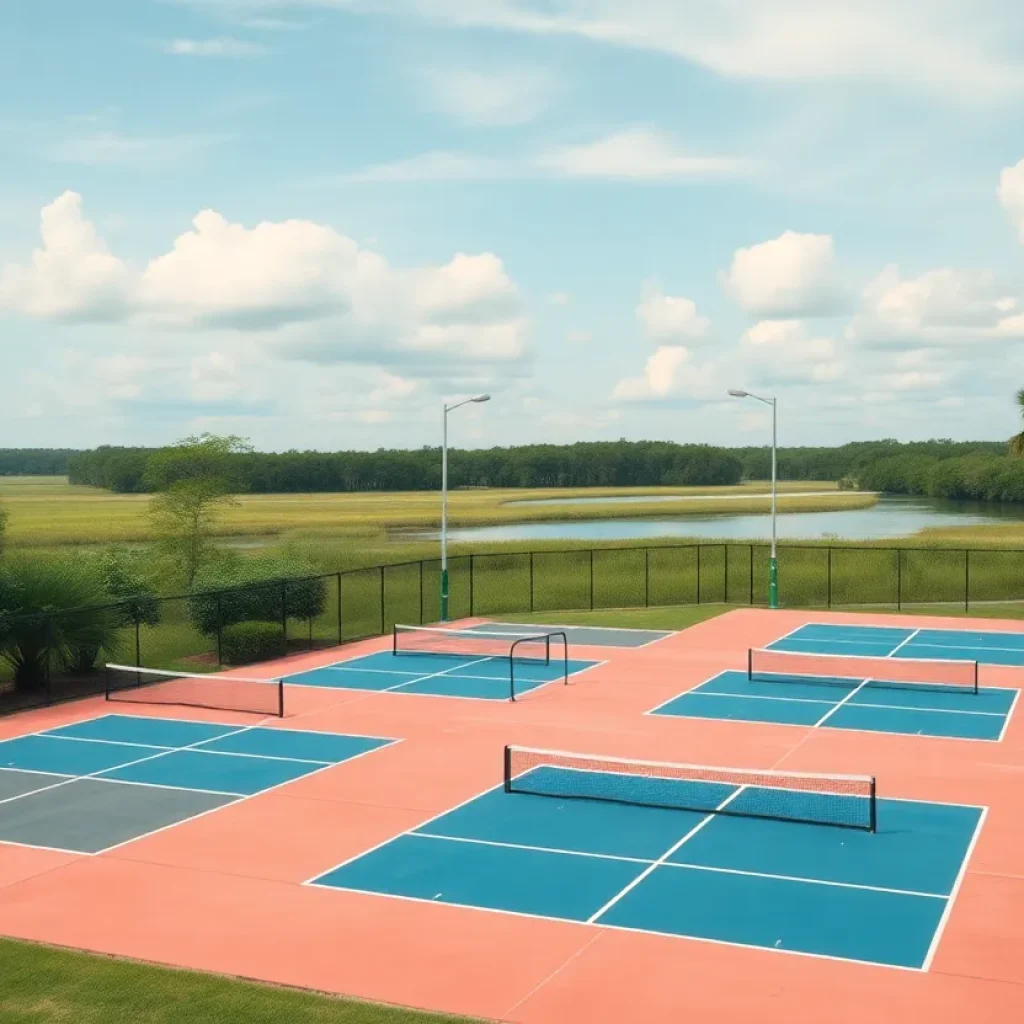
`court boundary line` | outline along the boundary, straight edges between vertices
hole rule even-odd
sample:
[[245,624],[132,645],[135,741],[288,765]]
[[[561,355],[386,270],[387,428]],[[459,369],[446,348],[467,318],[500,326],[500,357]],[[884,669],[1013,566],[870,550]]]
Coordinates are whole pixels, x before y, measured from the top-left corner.
[[366,756],[404,742],[403,738],[386,739],[382,737],[360,737],[360,738],[385,740],[380,745],[361,752],[343,761],[325,764],[321,767],[296,778],[285,780],[265,789],[249,794],[241,794],[234,800],[216,807],[210,808],[196,814],[143,833],[95,852],[92,856],[107,854],[138,841],[236,805],[270,793],[283,787],[317,775],[330,769],[342,766]]
[[[965,710],[960,709],[916,707],[909,705],[896,705],[859,702],[854,707],[866,707],[884,710],[899,710],[930,713],[940,713],[979,717],[1005,718],[1009,713]],[[747,700],[769,700],[788,703],[832,704],[834,702],[809,698],[786,697],[761,694],[744,694],[704,691],[698,687],[691,690],[681,692],[674,700],[690,695],[726,697]],[[1016,696],[1011,703],[1011,709],[1016,701]],[[860,685],[854,691],[861,689]],[[648,715],[653,712],[643,712]]]
[[[953,627],[907,626],[883,626],[875,624],[851,623],[846,622],[838,623],[829,623],[816,620],[802,624],[801,628],[811,625],[834,628],[881,629],[896,629],[953,633],[975,633],[1000,636],[1007,635],[1024,636],[1024,630],[1019,631],[978,628],[966,629],[961,630]],[[998,601],[993,603],[1002,604],[1007,602]],[[962,601],[954,604],[961,605]],[[1021,603],[1019,598],[1016,603]]]
[[[871,736],[906,736],[929,740],[949,740],[959,742],[999,743],[999,740],[982,737],[950,736],[916,732],[895,732],[887,730],[877,730],[842,727],[828,725],[824,728],[846,733],[861,734]],[[811,725],[798,723],[744,719],[732,719],[699,715],[671,715],[660,711],[662,717],[676,717],[699,721],[735,723],[776,726],[790,728],[812,729]],[[645,714],[652,714],[655,712],[645,712]],[[971,805],[956,805],[960,806],[973,806]],[[676,696],[685,696],[685,693]]]
[[892,658],[899,650],[912,642],[922,631],[924,627],[922,627],[912,631],[908,636],[901,641],[894,647],[890,651],[885,657]]
[[1021,692],[1019,688],[1011,701],[1010,707],[1007,712],[1006,717],[998,738],[998,742],[1002,741],[1009,726],[1013,714],[1016,709],[1020,699]]
[[[600,853],[493,840],[489,840],[414,831],[410,835],[434,840],[511,849],[629,863],[642,864],[652,868],[660,867],[704,871],[710,873],[755,877],[798,883],[802,883],[943,900],[949,900],[949,894],[911,890],[831,879],[815,878],[694,863],[684,863],[647,858]],[[717,809],[710,811],[695,811],[690,813],[700,814],[705,819],[713,820],[717,813]],[[584,923],[596,923],[589,919]],[[831,827],[825,824],[820,827]]]
[[[685,630],[669,630],[647,629],[640,627],[626,627],[555,624],[535,624],[542,628],[563,630],[582,629],[597,631],[648,633],[656,633],[660,635],[639,645],[633,646],[611,645],[589,645],[584,642],[579,643],[578,646],[610,647],[617,650],[640,650],[674,636],[680,635]],[[594,609],[594,611],[625,611],[637,609]],[[486,623],[501,624],[501,620],[492,620],[488,619]],[[527,625],[522,623],[504,623],[508,625]],[[474,627],[465,627],[470,631]]]
[[589,924],[584,920],[447,901],[440,901],[419,897],[370,891],[314,882],[302,884],[330,891],[351,894],[362,897],[389,899],[435,907],[445,907],[513,917],[530,920],[541,920],[593,929],[655,936],[659,938],[688,942],[705,943],[718,946],[830,961],[845,964],[853,963],[867,966],[920,974],[925,972],[923,968],[885,962],[838,956],[833,954],[818,953],[691,935],[606,923]]
[[929,971],[952,913],[953,907],[960,892],[969,864],[982,831],[983,826],[987,818],[989,808],[985,805],[980,815],[973,836],[963,857],[961,865],[942,914],[923,962],[922,971]]

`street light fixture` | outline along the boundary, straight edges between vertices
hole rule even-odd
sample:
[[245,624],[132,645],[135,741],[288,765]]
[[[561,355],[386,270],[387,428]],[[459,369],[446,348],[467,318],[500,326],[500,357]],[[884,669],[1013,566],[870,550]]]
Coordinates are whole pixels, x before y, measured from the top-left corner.
[[777,549],[777,399],[774,397],[766,398],[741,389],[728,389],[729,396],[741,399],[752,398],[772,407],[772,442],[771,475],[771,548],[769,566],[769,607],[773,609],[778,608],[778,572]]
[[451,405],[445,403],[443,407],[442,486],[441,560],[440,599],[440,618],[442,622],[448,621],[449,594],[449,581],[447,563],[447,514],[448,492],[448,413],[469,403],[484,403],[490,401],[490,394],[479,394]]

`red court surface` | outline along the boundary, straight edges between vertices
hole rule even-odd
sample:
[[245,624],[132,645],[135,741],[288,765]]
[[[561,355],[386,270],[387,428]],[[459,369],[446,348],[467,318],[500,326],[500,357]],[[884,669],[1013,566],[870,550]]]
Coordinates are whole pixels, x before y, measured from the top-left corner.
[[[439,1011],[516,1022],[836,1022],[853,1021],[1006,1022],[1024,1019],[1024,719],[1016,712],[999,743],[644,715],[646,711],[727,668],[742,668],[747,648],[764,646],[808,621],[1024,631],[1015,622],[740,609],[639,649],[573,648],[573,657],[604,662],[568,686],[547,685],[513,703],[296,686],[287,688],[287,716],[273,727],[397,739],[401,741],[99,854],[79,855],[0,842],[0,935]],[[880,796],[988,806],[986,819],[929,970],[913,971],[438,904],[420,903],[301,884],[500,783],[506,743],[660,761],[877,776]],[[0,720],[0,740],[110,713],[111,704],[94,699]],[[260,667],[260,675],[289,674],[387,647],[378,640]],[[118,713],[250,725],[253,717],[190,709],[119,705]],[[1024,683],[1024,669],[987,667],[988,685],[1014,687]]]

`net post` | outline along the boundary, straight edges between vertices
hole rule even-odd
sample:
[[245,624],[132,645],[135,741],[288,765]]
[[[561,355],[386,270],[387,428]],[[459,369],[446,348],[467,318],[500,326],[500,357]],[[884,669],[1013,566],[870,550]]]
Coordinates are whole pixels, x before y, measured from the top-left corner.
[[513,646],[509,653],[509,670],[510,692],[510,702],[516,702],[515,691],[514,670],[515,666],[514,645]]
[[105,701],[110,701],[111,697],[111,681],[112,673],[109,665],[105,664],[104,667],[104,697]]
[[546,634],[544,638],[545,648],[545,666],[550,665],[551,659],[550,653],[551,639],[551,634]]
[[569,669],[568,646],[567,635],[562,631],[561,636],[563,644],[564,681],[564,685],[569,686]]
[[505,793],[511,793],[512,774],[511,771],[512,749],[510,745],[505,745],[503,755],[503,787]]
[[973,690],[974,694],[978,694],[980,689],[979,684],[979,662],[976,660],[973,664]]
[[277,717],[284,718],[284,680],[280,678],[277,682],[278,698],[278,704]]
[[877,808],[876,785],[876,780],[873,775],[870,780],[869,805],[869,831],[874,834],[877,830]]
[[393,656],[397,656],[398,644],[398,637],[399,627],[397,623],[394,623],[392,630],[392,652]]
[[753,649],[748,647],[747,658],[747,680],[752,682],[753,676]]

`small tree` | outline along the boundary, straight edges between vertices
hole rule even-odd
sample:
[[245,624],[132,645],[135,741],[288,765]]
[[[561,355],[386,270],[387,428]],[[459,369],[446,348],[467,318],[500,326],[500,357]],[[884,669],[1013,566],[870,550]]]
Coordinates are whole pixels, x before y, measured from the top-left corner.
[[[1010,439],[1010,450],[1012,454],[1019,456],[1024,456],[1024,432],[1021,432]],[[1016,392],[1016,402],[1021,416],[1024,417],[1024,387]]]
[[149,459],[146,470],[146,485],[156,493],[150,504],[150,511],[155,527],[165,546],[176,562],[189,589],[193,587],[197,574],[208,557],[213,529],[226,509],[238,504],[232,493],[242,488],[232,456],[251,450],[245,439],[233,436],[222,437],[204,434],[186,438],[171,447],[156,452]]

